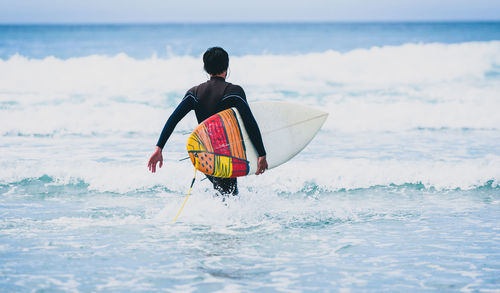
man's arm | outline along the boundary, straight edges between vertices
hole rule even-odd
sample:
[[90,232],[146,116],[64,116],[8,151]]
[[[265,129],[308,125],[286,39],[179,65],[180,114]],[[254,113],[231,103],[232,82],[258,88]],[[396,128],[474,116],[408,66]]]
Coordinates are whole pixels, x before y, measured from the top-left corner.
[[193,109],[198,99],[190,92],[188,92],[180,103],[171,115],[165,124],[158,141],[156,145],[157,146],[162,149],[178,123],[187,113]]
[[251,141],[255,148],[259,156],[257,170],[256,174],[262,174],[264,170],[268,168],[266,157],[266,152],[264,147],[260,130],[247,102],[245,94],[243,90],[240,88],[238,89],[242,90],[235,93],[231,93],[223,97],[221,101],[223,107],[227,108],[234,107],[238,110],[241,116],[243,123]]
[[163,164],[162,150],[168,139],[172,133],[174,129],[178,123],[187,113],[193,109],[197,101],[196,97],[189,91],[171,115],[165,124],[158,141],[154,152],[151,156],[148,162],[148,167],[151,172],[156,173],[156,164],[159,163],[159,167],[161,168]]

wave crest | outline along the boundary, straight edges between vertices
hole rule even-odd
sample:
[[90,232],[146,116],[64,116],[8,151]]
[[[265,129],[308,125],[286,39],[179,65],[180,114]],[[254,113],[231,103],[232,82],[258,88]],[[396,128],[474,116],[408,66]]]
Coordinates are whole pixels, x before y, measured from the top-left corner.
[[[343,53],[331,51],[301,55],[252,55],[232,58],[230,81],[244,86],[250,101],[267,100],[289,100],[327,109],[331,114],[325,128],[349,132],[375,130],[380,131],[422,128],[445,128],[500,129],[500,116],[495,113],[500,106],[500,41],[455,44],[411,44],[360,49]],[[63,60],[57,58],[31,59],[17,55],[0,62],[0,133],[5,135],[96,134],[111,132],[130,133],[157,130],[180,100],[188,88],[205,80],[200,59],[188,56],[165,59],[155,58],[138,60],[122,54],[111,57],[97,55]],[[187,131],[193,127],[191,123],[181,129]]]

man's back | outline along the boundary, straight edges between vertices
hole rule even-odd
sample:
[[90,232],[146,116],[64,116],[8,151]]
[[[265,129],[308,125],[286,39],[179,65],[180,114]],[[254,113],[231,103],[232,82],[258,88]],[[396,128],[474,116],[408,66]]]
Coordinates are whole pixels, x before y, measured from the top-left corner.
[[192,94],[197,101],[195,108],[196,115],[198,122],[200,122],[217,113],[228,108],[228,103],[222,103],[222,100],[230,95],[234,95],[246,100],[244,90],[239,86],[226,82],[224,78],[215,76],[206,82],[192,88],[187,92]]

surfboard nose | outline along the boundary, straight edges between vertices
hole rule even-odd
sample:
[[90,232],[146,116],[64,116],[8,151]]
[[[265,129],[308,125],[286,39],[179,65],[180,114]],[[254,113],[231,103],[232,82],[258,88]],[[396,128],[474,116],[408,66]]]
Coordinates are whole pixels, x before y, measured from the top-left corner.
[[278,101],[272,101],[268,102],[260,102],[251,104],[252,111],[259,125],[263,138],[264,144],[266,149],[269,168],[276,167],[292,158],[307,146],[324,124],[329,114],[321,109],[314,108],[300,104]]

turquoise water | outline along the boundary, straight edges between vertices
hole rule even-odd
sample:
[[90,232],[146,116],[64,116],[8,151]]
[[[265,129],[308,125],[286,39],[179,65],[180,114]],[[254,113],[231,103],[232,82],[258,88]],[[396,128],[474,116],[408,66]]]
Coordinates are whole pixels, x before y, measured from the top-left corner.
[[[462,292],[496,292],[500,287],[500,114],[500,23],[370,23],[362,24],[296,24],[49,26],[0,26],[0,291],[13,292],[243,291]],[[176,225],[172,223],[192,179],[193,167],[186,161],[185,140],[197,122],[191,113],[180,123],[164,151],[165,165],[155,174],[148,173],[146,165],[163,124],[188,88],[205,80],[200,55],[208,46],[223,45],[231,55],[229,80],[243,86],[250,101],[285,100],[324,109],[331,115],[310,146],[288,163],[261,175],[239,179],[240,196],[224,201],[214,196],[208,180],[196,182],[191,196]]]

